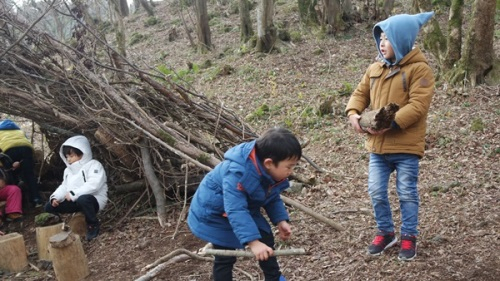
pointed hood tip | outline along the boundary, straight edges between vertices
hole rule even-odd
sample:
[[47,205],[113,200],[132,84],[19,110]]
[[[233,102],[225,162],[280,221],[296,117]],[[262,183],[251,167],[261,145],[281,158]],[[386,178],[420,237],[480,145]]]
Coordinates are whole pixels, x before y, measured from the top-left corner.
[[414,15],[418,17],[420,27],[421,27],[426,23],[433,17],[434,13],[434,11],[429,11],[431,12],[425,12],[418,14]]

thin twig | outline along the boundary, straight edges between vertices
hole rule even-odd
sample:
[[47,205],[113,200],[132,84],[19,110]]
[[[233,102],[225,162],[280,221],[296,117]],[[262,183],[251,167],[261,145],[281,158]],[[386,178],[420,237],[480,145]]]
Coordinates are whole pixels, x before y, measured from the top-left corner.
[[121,224],[123,221],[131,212],[140,201],[142,198],[147,192],[147,188],[146,188],[139,198],[135,201],[133,205],[131,206],[127,212],[115,225],[115,227],[121,225]]

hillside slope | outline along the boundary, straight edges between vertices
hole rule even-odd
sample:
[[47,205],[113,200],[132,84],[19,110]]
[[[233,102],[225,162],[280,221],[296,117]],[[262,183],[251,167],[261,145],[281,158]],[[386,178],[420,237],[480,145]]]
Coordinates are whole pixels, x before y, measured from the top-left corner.
[[[495,280],[500,274],[500,177],[498,165],[500,157],[500,86],[482,86],[474,89],[449,87],[443,80],[438,83],[428,119],[427,150],[421,162],[419,189],[421,198],[420,229],[418,256],[415,261],[406,263],[397,261],[397,246],[377,258],[366,256],[366,249],[376,230],[367,193],[367,153],[363,147],[364,137],[354,133],[342,113],[351,92],[376,54],[371,32],[371,24],[363,23],[352,26],[348,33],[338,37],[325,36],[317,31],[300,27],[292,5],[278,0],[275,23],[290,30],[292,41],[282,46],[280,53],[260,54],[239,43],[238,19],[229,6],[218,6],[210,11],[214,51],[198,55],[190,46],[176,8],[176,1],[159,2],[156,11],[160,23],[145,27],[147,16],[143,11],[131,16],[125,22],[129,39],[134,33],[146,36],[138,43],[130,46],[128,58],[144,68],[156,68],[163,65],[182,74],[183,79],[191,82],[193,89],[223,103],[247,121],[258,132],[277,125],[287,126],[303,141],[308,143],[303,153],[324,171],[319,172],[306,161],[300,163],[297,172],[303,178],[316,180],[314,184],[287,195],[341,224],[347,230],[339,232],[293,208],[289,207],[294,234],[290,242],[277,246],[304,248],[312,254],[307,256],[279,258],[286,280]],[[170,226],[164,229],[159,227],[153,213],[127,220],[118,230],[105,227],[97,240],[84,244],[92,274],[86,280],[134,280],[146,272],[140,269],[178,248],[194,251],[205,244],[193,237],[182,220],[177,233],[175,228],[179,219],[185,217],[178,204],[169,208]],[[172,265],[163,270],[156,280],[210,280],[211,263],[190,260]],[[235,271],[235,280],[264,280],[255,260],[240,260],[236,265],[243,271]],[[400,214],[392,178],[390,198],[398,228]],[[328,99],[332,101],[333,114],[318,116],[317,110],[322,102]],[[53,272],[41,270],[25,280],[52,280]],[[33,249],[33,228],[26,230],[27,244]],[[172,41],[168,41],[168,34],[175,32],[178,36]],[[196,71],[187,72],[188,63],[194,64]],[[105,217],[107,221],[120,219],[123,214],[116,214],[114,218]],[[496,37],[495,46],[498,54],[500,42]],[[431,65],[437,68],[429,53]]]

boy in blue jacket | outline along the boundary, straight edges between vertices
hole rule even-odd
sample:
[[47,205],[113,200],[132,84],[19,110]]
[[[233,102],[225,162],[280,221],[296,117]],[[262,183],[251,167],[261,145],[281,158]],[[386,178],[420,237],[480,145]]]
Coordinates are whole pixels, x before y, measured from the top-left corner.
[[[288,178],[302,155],[300,143],[290,131],[282,128],[272,128],[267,131],[258,139],[237,145],[226,152],[224,156],[224,160],[205,176],[193,197],[189,211],[188,224],[194,235],[201,239],[212,243],[215,249],[240,249],[248,246],[258,261],[267,281],[282,280],[280,269],[276,258],[273,254],[274,246],[274,239],[271,227],[261,212],[262,206],[271,222],[278,227],[280,239],[287,240],[291,234],[288,214],[279,194],[289,186]],[[232,270],[237,257],[215,256],[213,268],[213,276],[215,281],[232,281]]]

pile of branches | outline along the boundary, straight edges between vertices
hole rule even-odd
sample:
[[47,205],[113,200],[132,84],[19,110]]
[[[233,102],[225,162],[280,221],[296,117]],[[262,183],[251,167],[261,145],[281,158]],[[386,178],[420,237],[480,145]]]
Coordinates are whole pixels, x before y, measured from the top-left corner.
[[108,167],[108,176],[114,185],[145,179],[148,186],[168,189],[176,177],[189,178],[206,172],[219,163],[225,150],[237,143],[257,137],[252,129],[226,108],[188,87],[175,83],[167,76],[158,71],[140,69],[110,46],[100,34],[85,23],[84,8],[77,5],[72,7],[67,6],[65,15],[73,17],[76,23],[71,44],[56,40],[53,36],[36,29],[36,21],[28,24],[19,19],[4,6],[0,0],[0,102],[1,112],[30,119],[39,124],[53,150],[71,135],[82,134],[89,138],[95,151],[93,155]]

